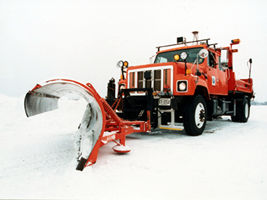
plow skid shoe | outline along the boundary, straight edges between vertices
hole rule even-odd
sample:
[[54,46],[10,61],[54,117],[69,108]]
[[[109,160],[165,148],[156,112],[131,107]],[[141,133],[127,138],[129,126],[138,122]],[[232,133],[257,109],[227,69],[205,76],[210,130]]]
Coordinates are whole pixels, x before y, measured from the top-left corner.
[[125,145],[120,145],[118,144],[116,145],[112,148],[114,152],[121,154],[129,153],[131,151],[130,147],[129,147]]
[[37,85],[30,91],[26,94],[24,102],[25,112],[28,117],[36,115],[42,113],[54,110],[58,108],[58,101],[61,97],[71,95],[75,95],[80,97],[84,99],[87,103],[83,117],[78,130],[76,134],[77,158],[78,159],[77,170],[82,170],[89,163],[93,163],[96,161],[98,150],[100,146],[101,142],[101,138],[104,132],[105,124],[105,115],[103,107],[100,101],[100,97],[95,91],[94,89],[75,81],[64,79],[59,79],[55,80],[48,81],[41,85]]

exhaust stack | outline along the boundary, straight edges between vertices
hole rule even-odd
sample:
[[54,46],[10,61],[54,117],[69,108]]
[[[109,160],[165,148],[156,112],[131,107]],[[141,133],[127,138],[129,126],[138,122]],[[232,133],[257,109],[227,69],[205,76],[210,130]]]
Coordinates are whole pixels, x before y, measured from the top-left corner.
[[192,32],[193,36],[193,41],[195,41],[198,46],[198,34],[199,32],[198,31],[194,31]]

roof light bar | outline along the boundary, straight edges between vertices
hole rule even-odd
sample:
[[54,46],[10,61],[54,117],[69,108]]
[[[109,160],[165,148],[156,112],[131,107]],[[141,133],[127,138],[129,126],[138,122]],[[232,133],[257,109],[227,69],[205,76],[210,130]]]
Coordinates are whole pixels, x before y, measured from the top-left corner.
[[155,47],[159,50],[157,51],[160,51],[160,48],[174,46],[184,44],[193,43],[198,42],[205,41],[208,46],[208,40],[209,42],[210,38],[206,39],[203,39],[195,41],[191,41],[185,42],[183,39],[183,42],[179,42],[178,43],[178,38],[179,40],[179,41],[182,40],[180,39],[184,37],[178,37],[177,39],[177,43],[176,44],[172,44],[160,46]]

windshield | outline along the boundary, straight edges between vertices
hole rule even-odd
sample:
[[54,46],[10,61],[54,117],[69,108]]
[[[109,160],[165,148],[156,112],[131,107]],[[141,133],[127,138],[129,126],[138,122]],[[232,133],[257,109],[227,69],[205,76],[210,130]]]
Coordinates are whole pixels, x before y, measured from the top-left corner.
[[[173,57],[173,56],[177,54],[181,57],[182,56],[180,56],[182,52],[186,52],[187,53],[187,57],[186,62],[189,63],[194,63],[197,57],[197,55],[202,48],[192,48],[190,49],[183,49],[172,51],[160,53],[157,56],[154,63],[161,63],[172,62],[176,62]],[[203,62],[205,60],[199,57],[198,56],[198,60],[199,64]],[[185,61],[180,58],[178,61],[179,62],[183,62]]]

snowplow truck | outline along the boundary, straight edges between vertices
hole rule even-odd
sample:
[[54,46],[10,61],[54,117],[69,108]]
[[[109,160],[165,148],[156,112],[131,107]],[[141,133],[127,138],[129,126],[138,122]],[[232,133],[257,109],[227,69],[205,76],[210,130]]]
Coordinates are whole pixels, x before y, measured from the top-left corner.
[[[240,43],[239,39],[232,40],[229,47],[216,48],[216,44],[209,44],[209,39],[191,41],[186,43],[182,37],[177,39],[177,44],[167,45],[157,47],[158,51],[153,64],[127,67],[127,62],[119,64],[123,68],[121,73],[125,73],[119,82],[119,96],[122,94],[123,99],[119,115],[124,119],[133,120],[147,120],[146,111],[149,110],[151,114],[151,124],[152,128],[156,128],[176,130],[180,129],[179,123],[182,123],[185,131],[189,135],[196,136],[201,134],[205,128],[206,121],[224,115],[231,116],[232,121],[237,122],[247,122],[250,112],[250,102],[254,95],[252,86],[253,82],[251,78],[236,80],[233,63],[233,56],[238,50],[231,47]],[[112,103],[111,87],[108,96],[108,101]],[[162,49],[171,46],[179,46],[174,48]],[[252,59],[248,62],[251,68]]]
[[[239,44],[239,39],[232,40],[229,46],[217,48],[215,44],[209,44],[209,39],[186,41],[184,37],[178,37],[176,43],[157,47],[157,51],[153,64],[130,66],[127,61],[120,61],[116,64],[120,67],[121,73],[117,86],[113,78],[109,81],[106,99],[100,96],[90,83],[84,84],[66,79],[59,79],[47,81],[43,84],[38,84],[25,95],[25,110],[28,117],[41,113],[56,109],[59,98],[67,94],[74,93],[85,99],[88,103],[78,131],[79,137],[79,151],[77,155],[77,169],[81,171],[85,167],[95,163],[97,158],[99,148],[110,141],[115,142],[114,151],[120,153],[126,153],[130,151],[129,147],[125,144],[126,136],[134,132],[149,132],[156,128],[162,129],[179,130],[183,129],[188,135],[197,136],[203,133],[207,121],[223,115],[229,115],[233,122],[247,122],[250,114],[250,100],[254,98],[253,83],[249,69],[249,78],[236,80],[233,62],[233,54],[239,51],[232,46]],[[248,60],[251,70],[252,59]]]

